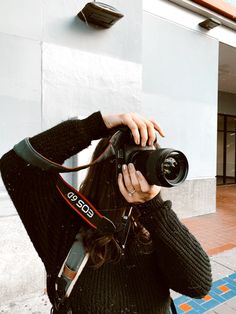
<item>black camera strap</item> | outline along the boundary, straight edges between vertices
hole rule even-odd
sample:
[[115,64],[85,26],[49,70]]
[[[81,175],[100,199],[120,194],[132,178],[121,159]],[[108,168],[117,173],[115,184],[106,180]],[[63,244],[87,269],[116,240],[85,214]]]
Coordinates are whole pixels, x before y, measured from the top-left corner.
[[70,185],[59,175],[56,187],[64,200],[68,203],[71,208],[77,213],[92,227],[106,233],[112,233],[115,231],[116,227],[112,221],[105,216],[101,215],[101,213],[89,202],[87,198],[83,196],[80,192],[75,189]]
[[72,168],[66,167],[60,164],[54,162],[48,159],[35,150],[32,146],[30,142],[29,138],[26,138],[14,146],[14,150],[18,156],[19,156],[29,163],[43,170],[58,173],[65,173],[79,171],[83,169],[85,169],[92,165],[102,161],[115,154],[115,152],[113,148],[113,144],[112,137],[110,143],[103,153],[96,159],[92,162],[91,163],[76,167]]
[[[115,231],[116,227],[112,221],[103,215],[78,191],[64,180],[60,174],[58,177],[56,187],[62,197],[76,213],[77,213],[92,227],[106,233],[112,233]],[[105,150],[97,159],[90,163],[85,165],[72,168],[69,168],[54,162],[48,159],[35,150],[32,146],[28,137],[14,146],[14,150],[16,154],[30,164],[39,168],[45,171],[57,173],[73,172],[81,170],[104,160],[116,154],[114,147],[117,145],[117,136],[118,130],[111,138],[110,142],[108,146]]]
[[92,227],[106,233],[113,233],[116,229],[116,227],[110,219],[103,215],[90,203],[86,197],[65,181],[59,173],[64,173],[80,171],[80,170],[85,169],[110,157],[114,156],[116,161],[116,168],[117,174],[121,171],[121,167],[124,160],[124,155],[123,150],[120,149],[121,144],[126,136],[132,136],[130,132],[123,132],[129,130],[126,126],[121,126],[115,130],[112,136],[106,149],[94,160],[90,163],[80,166],[72,168],[66,167],[50,160],[42,155],[34,149],[30,142],[30,138],[25,138],[17,144],[13,148],[17,155],[23,159],[28,163],[45,171],[57,173],[58,177],[56,187],[62,197],[77,214],[78,214]]

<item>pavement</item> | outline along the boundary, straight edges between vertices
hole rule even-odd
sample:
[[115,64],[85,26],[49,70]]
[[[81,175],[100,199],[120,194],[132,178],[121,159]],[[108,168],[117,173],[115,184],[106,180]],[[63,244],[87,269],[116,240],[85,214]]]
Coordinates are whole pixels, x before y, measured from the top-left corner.
[[[214,255],[211,259],[213,278],[213,285],[209,294],[204,299],[194,299],[172,292],[172,296],[177,307],[178,313],[199,314],[199,313],[218,314],[236,314],[236,248]],[[50,312],[51,306],[46,293],[40,290],[38,293],[19,297],[9,301],[5,304],[0,304],[0,313],[9,314],[49,314]]]
[[222,314],[236,314],[236,248],[228,250],[210,257],[212,266],[213,284],[209,294],[202,299],[194,299],[184,296],[178,294],[174,292],[171,293],[175,303],[177,310],[178,314],[186,313],[191,314],[195,314],[206,313],[211,314],[215,313]]

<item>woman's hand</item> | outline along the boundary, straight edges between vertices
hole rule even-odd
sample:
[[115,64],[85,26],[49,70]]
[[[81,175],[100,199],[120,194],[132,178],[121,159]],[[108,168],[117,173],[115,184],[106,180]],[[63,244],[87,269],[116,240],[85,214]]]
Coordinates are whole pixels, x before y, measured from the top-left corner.
[[154,185],[149,185],[147,181],[144,177],[140,171],[137,171],[132,163],[130,163],[130,164],[122,166],[122,173],[119,174],[118,179],[118,184],[120,191],[128,203],[143,203],[148,201],[155,197],[160,191],[162,189],[158,186]]
[[142,116],[136,113],[124,113],[122,114],[118,114],[103,116],[103,119],[105,124],[108,129],[116,127],[120,125],[124,125],[128,126],[132,133],[134,140],[137,145],[141,145],[144,146],[148,145],[152,146],[155,141],[156,137],[156,131],[163,137],[164,137],[164,133],[155,120],[149,120]]

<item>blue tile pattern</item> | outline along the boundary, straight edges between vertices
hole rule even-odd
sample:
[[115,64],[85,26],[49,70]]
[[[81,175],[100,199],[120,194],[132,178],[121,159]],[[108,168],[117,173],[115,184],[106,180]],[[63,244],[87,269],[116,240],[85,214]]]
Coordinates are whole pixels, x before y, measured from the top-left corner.
[[[189,297],[185,296],[181,296],[173,300],[177,309],[177,313],[180,314],[186,313],[191,314],[198,314],[205,313],[232,298],[236,296],[236,272],[230,275],[214,282],[210,291],[206,298],[198,299],[193,299]],[[184,309],[184,304],[188,305],[188,309]]]

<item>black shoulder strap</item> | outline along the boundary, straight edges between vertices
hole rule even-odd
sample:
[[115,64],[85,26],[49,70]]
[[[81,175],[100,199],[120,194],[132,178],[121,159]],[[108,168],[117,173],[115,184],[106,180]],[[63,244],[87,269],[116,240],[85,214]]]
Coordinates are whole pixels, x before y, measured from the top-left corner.
[[46,171],[50,171],[58,173],[73,172],[88,168],[90,166],[97,163],[102,161],[115,154],[112,143],[112,141],[105,150],[97,159],[90,163],[82,166],[80,166],[73,168],[66,167],[52,161],[48,159],[35,150],[32,146],[30,142],[29,138],[26,138],[14,146],[13,150],[17,153],[16,154],[29,163],[40,168],[41,169]]
[[110,219],[105,216],[101,215],[101,213],[89,202],[87,198],[82,195],[82,194],[69,184],[59,175],[56,186],[59,192],[62,197],[76,213],[80,215],[90,226],[96,229],[100,230],[105,233],[112,233],[116,230],[116,226],[114,224]]
[[[92,227],[100,230],[106,233],[112,233],[115,231],[116,227],[113,222],[106,217],[100,214],[100,213],[80,192],[75,189],[70,185],[59,175],[58,176],[57,184],[56,186],[59,192],[62,197],[70,206],[73,210],[77,213]],[[71,172],[78,171],[84,169],[113,155],[114,153],[112,142],[108,146],[106,150],[93,162],[80,167],[70,168],[65,167],[46,158],[39,153],[34,149],[30,143],[29,138],[26,138],[14,146],[14,150],[18,156],[19,156],[27,162],[45,171],[51,171],[56,173],[65,172]]]

